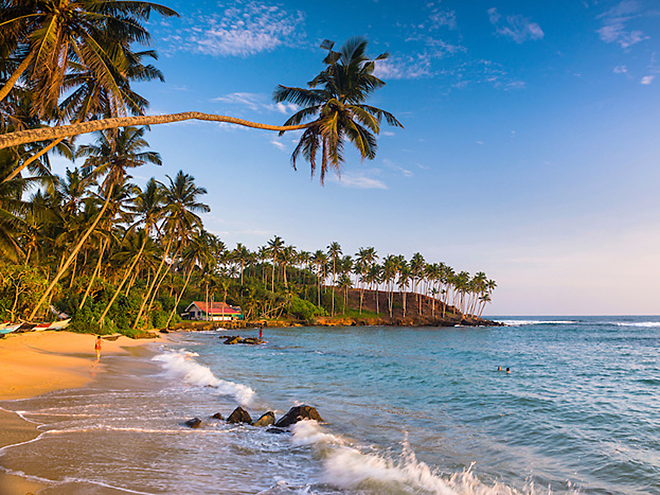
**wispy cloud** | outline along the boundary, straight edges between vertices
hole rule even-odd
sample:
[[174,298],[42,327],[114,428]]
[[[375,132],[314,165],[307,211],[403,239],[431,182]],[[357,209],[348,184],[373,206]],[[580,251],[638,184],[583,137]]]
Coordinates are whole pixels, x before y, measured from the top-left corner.
[[259,1],[238,1],[235,5],[218,14],[196,16],[192,18],[193,25],[182,33],[169,38],[175,49],[190,49],[213,56],[236,56],[245,57],[259,53],[271,51],[281,46],[296,46],[303,37],[304,15],[301,11],[289,12],[280,5],[264,3]]
[[505,18],[498,12],[496,8],[490,8],[488,12],[490,22],[495,28],[497,34],[510,38],[517,43],[520,44],[528,40],[538,40],[544,38],[544,33],[539,24],[531,21],[530,19],[520,15],[509,15]]
[[348,172],[342,174],[341,178],[335,177],[330,178],[331,181],[336,182],[343,187],[361,189],[379,189],[384,190],[388,189],[387,185],[381,180],[373,176],[358,172]]
[[645,76],[641,79],[640,83],[644,85],[650,85],[653,81],[655,78],[655,76],[653,75],[647,75],[649,76]]
[[287,146],[279,140],[275,138],[270,141],[274,146],[280,150],[285,151],[287,150]]
[[383,159],[383,164],[387,167],[395,171],[400,173],[405,177],[411,177],[414,175],[412,171],[408,169],[407,169],[400,165],[388,159]]
[[643,31],[629,27],[630,22],[636,18],[644,16],[642,9],[638,2],[634,0],[623,0],[619,4],[598,16],[602,23],[602,27],[597,32],[601,40],[607,43],[616,43],[624,49],[650,38]]
[[376,62],[376,68],[373,74],[382,79],[415,79],[431,77],[434,75],[431,65],[431,57],[427,54],[417,54],[415,55],[397,55],[381,61]]
[[493,61],[481,59],[482,60],[474,60],[457,65],[452,68],[443,70],[442,74],[451,80],[451,87],[460,89],[477,84],[487,84],[497,89],[506,90],[519,90],[526,86],[525,82],[510,75],[503,65]]
[[298,111],[299,106],[292,103],[272,103],[266,95],[254,93],[237,92],[211,99],[213,101],[242,106],[254,111],[273,111],[287,115]]
[[622,66],[618,66],[614,67],[613,72],[619,74],[624,74],[628,72],[627,67],[624,65],[620,65]]

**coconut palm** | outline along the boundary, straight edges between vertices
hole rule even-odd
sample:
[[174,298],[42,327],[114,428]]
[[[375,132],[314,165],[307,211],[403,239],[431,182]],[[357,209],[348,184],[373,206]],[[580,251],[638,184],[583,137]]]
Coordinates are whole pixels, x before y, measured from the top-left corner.
[[35,112],[47,116],[56,106],[63,89],[65,78],[73,63],[80,66],[115,99],[116,108],[123,108],[122,94],[119,90],[125,80],[125,73],[130,64],[126,51],[132,43],[148,43],[151,37],[141,23],[149,20],[152,10],[164,16],[176,16],[176,12],[164,6],[144,1],[86,0],[4,0],[0,16],[0,40],[10,61],[5,69],[13,70],[0,91],[0,101],[5,98],[20,79],[37,97],[34,103]]
[[332,262],[333,283],[332,294],[332,301],[331,316],[334,316],[335,298],[335,288],[337,276],[337,265],[340,260],[340,257],[342,253],[341,247],[338,242],[334,241],[328,246],[328,257]]
[[297,125],[312,118],[316,118],[304,131],[291,157],[294,168],[300,155],[310,163],[312,177],[317,169],[316,158],[319,150],[321,154],[320,179],[322,184],[329,169],[334,169],[339,175],[341,164],[344,160],[343,151],[346,138],[356,147],[362,158],[373,159],[376,154],[377,145],[375,136],[380,133],[380,122],[384,117],[389,125],[404,127],[390,112],[364,104],[370,95],[377,89],[386,84],[373,74],[377,61],[386,59],[390,54],[384,53],[372,60],[365,55],[368,42],[365,38],[356,37],[348,40],[338,52],[331,51],[323,61],[327,67],[308,84],[309,89],[279,85],[274,92],[274,101],[279,102],[290,102],[304,107],[285,122],[285,126]]

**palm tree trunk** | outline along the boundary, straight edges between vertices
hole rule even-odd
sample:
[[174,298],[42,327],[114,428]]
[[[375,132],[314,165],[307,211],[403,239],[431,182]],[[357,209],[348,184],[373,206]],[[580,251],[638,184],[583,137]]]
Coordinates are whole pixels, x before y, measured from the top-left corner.
[[33,320],[40,307],[47,299],[57,283],[67,269],[82,247],[85,242],[99,223],[110,202],[112,190],[115,185],[111,184],[107,193],[105,201],[99,213],[93,223],[74,248],[71,254],[55,276],[37,304],[30,315],[29,320]]
[[133,329],[136,329],[146,305],[150,298],[151,293],[155,286],[156,282],[159,277],[161,270],[169,253],[169,249],[170,249],[173,238],[174,237],[170,236],[164,253],[160,264],[158,269],[151,282],[147,292],[144,297],[139,311],[135,321],[133,325]]
[[121,282],[117,288],[113,296],[102,314],[99,318],[98,322],[102,328],[104,321],[105,317],[117,298],[124,284],[128,278],[132,273],[140,258],[145,247],[148,236],[145,235],[142,245],[133,262],[126,272]]
[[104,252],[106,245],[105,239],[102,243],[98,261],[96,265],[91,278],[84,295],[81,303],[78,309],[82,309],[91,290],[91,289],[100,269]]
[[20,77],[25,71],[34,57],[35,52],[30,52],[26,58],[21,63],[10,77],[5,84],[0,90],[0,101],[4,100],[16,83]]
[[173,317],[176,312],[177,308],[190,280],[194,267],[193,263],[189,271],[183,287],[178,297],[166,323],[165,328],[169,328],[169,325]]
[[10,173],[2,182],[5,183],[13,179],[26,167],[31,163],[35,161],[42,156],[62,142],[66,137],[62,137],[53,141],[48,145],[42,149],[37,153],[26,160],[17,168]]

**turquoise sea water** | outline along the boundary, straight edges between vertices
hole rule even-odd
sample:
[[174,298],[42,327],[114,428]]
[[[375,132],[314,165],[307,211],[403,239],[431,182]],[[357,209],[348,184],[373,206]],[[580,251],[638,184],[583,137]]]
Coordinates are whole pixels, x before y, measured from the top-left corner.
[[[365,327],[265,329],[266,346],[224,346],[217,332],[174,334],[174,343],[159,347],[152,358],[107,358],[112,373],[101,376],[95,386],[2,405],[41,425],[42,435],[37,441],[0,452],[0,464],[12,471],[50,481],[48,494],[131,493],[400,494],[618,493],[633,494],[660,493],[660,317],[510,317],[506,327],[470,328],[413,328]],[[274,434],[259,428],[229,425],[209,418],[215,412],[229,413],[240,403],[255,417],[272,408],[280,416],[291,406],[303,403],[315,406],[326,423],[301,423],[285,434]],[[187,429],[180,423],[197,415],[205,422],[200,430]],[[511,373],[497,372],[497,365],[511,368]]]

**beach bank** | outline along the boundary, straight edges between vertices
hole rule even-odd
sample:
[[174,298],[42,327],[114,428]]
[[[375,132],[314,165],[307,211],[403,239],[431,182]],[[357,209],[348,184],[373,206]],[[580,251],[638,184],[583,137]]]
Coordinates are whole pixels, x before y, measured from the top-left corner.
[[[96,336],[89,334],[80,334],[61,332],[37,332],[7,336],[0,340],[0,449],[12,445],[27,442],[40,435],[36,424],[26,421],[11,410],[11,401],[33,397],[49,392],[64,389],[80,388],[90,382],[104,370],[104,356],[129,355],[129,348],[143,345],[159,339],[146,339],[134,340],[123,336],[114,341],[103,340],[101,360],[97,362],[94,347]],[[0,463],[0,493],[4,495],[24,495],[28,493],[36,493],[44,485],[4,473]]]

